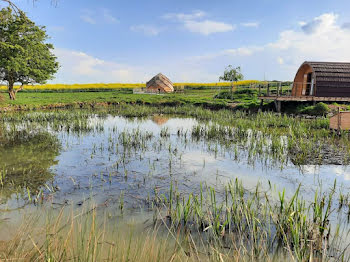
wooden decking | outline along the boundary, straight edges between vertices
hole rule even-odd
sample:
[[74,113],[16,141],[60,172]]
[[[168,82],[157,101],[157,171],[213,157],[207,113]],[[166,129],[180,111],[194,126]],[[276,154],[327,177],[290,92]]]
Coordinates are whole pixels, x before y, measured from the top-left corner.
[[305,102],[309,101],[322,102],[350,102],[350,97],[325,97],[305,96],[259,96],[259,99],[264,100],[283,101],[296,101]]

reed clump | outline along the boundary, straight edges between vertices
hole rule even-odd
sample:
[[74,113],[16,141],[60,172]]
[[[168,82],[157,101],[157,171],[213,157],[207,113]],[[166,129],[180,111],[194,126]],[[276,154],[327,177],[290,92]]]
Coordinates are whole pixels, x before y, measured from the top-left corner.
[[[306,202],[299,194],[299,187],[291,197],[287,197],[284,191],[278,193],[278,198],[274,200],[269,191],[262,191],[258,185],[253,191],[246,191],[239,180],[235,180],[226,185],[223,191],[218,191],[212,187],[201,185],[199,192],[184,195],[172,184],[168,193],[157,193],[152,201],[154,204],[152,209],[155,214],[153,222],[147,219],[142,223],[127,223],[118,217],[110,216],[111,209],[100,212],[96,205],[92,204],[76,211],[67,207],[58,211],[48,207],[39,215],[24,219],[22,224],[8,241],[0,242],[0,260],[52,261],[221,261],[350,261],[349,251],[346,245],[348,238],[347,232],[340,225],[330,221],[343,215],[342,208],[336,209],[335,187],[324,193],[316,191],[314,201]],[[123,205],[124,194],[121,193],[119,205],[122,214],[125,209]]]
[[[201,185],[199,194],[192,193],[186,196],[181,195],[172,185],[168,194],[155,200],[162,203],[166,217],[160,220],[174,233],[180,230],[191,235],[200,242],[207,242],[216,247],[228,248],[240,257],[261,261],[266,261],[278,254],[288,260],[301,261],[328,261],[332,259],[346,261],[350,259],[348,247],[342,242],[349,237],[346,228],[341,226],[342,221],[339,217],[344,217],[344,210],[335,208],[338,201],[334,201],[336,184],[327,193],[315,192],[314,200],[310,202],[305,201],[299,194],[300,186],[291,197],[287,198],[284,191],[278,193],[278,199],[274,200],[268,191],[261,191],[258,185],[253,191],[246,191],[239,180],[235,180],[228,184],[222,194],[211,187],[205,187]],[[338,218],[338,224],[334,222],[334,217]],[[330,222],[333,218],[332,227]]]

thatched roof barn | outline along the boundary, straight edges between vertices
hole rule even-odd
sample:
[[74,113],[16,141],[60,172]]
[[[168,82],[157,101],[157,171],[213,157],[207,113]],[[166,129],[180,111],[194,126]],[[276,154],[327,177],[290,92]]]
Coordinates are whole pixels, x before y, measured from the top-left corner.
[[350,63],[330,62],[304,62],[300,67],[295,77],[292,92],[292,96],[304,96],[327,97],[350,97]]
[[165,76],[161,73],[159,73],[146,83],[146,86],[147,90],[150,90],[161,93],[169,93],[174,92],[174,90],[173,83]]

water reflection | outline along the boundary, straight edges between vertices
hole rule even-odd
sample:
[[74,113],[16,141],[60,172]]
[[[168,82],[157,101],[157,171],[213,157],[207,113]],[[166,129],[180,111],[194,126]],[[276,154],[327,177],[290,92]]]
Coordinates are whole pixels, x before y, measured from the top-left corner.
[[[46,184],[53,180],[54,174],[50,169],[51,166],[58,164],[56,158],[59,154],[59,142],[55,136],[46,132],[41,131],[36,134],[25,135],[24,131],[20,132],[18,131],[20,134],[14,136],[21,136],[26,139],[15,139],[11,140],[8,136],[6,140],[3,134],[0,146],[0,169],[1,177],[0,182],[1,186],[0,195],[1,202],[5,203],[14,193],[22,195],[25,191],[25,194],[37,194],[40,189]],[[2,133],[5,132],[3,128]]]
[[[50,113],[36,113],[34,117],[25,117],[39,126],[41,131],[29,140],[0,147],[1,157],[0,161],[1,169],[6,171],[2,193],[3,204],[20,188],[28,189],[33,193],[41,189],[46,190],[43,186],[49,182],[58,190],[54,193],[54,203],[80,203],[84,198],[92,196],[98,203],[117,203],[123,193],[126,204],[132,207],[142,206],[147,199],[158,193],[166,193],[173,182],[183,193],[198,191],[200,183],[205,183],[210,186],[214,186],[219,190],[228,182],[235,179],[242,180],[244,186],[248,189],[254,188],[259,182],[266,190],[272,185],[277,192],[286,188],[286,195],[292,195],[301,183],[301,192],[307,197],[312,197],[314,192],[322,184],[323,188],[331,188],[336,177],[343,188],[348,189],[350,185],[350,173],[340,166],[325,165],[321,166],[307,166],[297,167],[290,160],[282,168],[270,159],[261,159],[258,154],[251,162],[249,156],[250,152],[242,146],[236,146],[237,141],[213,140],[192,136],[192,132],[195,127],[206,124],[191,118],[170,117],[157,115],[146,118],[127,118],[105,114],[101,116],[78,111],[63,116]],[[26,123],[17,122],[18,127]]]

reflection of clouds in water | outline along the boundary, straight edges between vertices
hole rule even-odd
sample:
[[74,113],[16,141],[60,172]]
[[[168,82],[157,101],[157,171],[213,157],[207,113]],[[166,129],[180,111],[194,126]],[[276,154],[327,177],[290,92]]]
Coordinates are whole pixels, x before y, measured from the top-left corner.
[[168,127],[171,134],[173,134],[178,131],[177,130],[182,128],[182,129],[190,131],[193,127],[194,126],[198,124],[198,121],[194,119],[173,118],[172,118],[164,125],[162,125]]
[[219,160],[220,159],[215,159],[215,157],[214,156],[204,152],[198,151],[191,151],[193,152],[189,152],[182,155],[183,163],[186,170],[194,172],[202,169],[208,165],[218,164]]
[[148,118],[125,118],[116,116],[109,116],[103,119],[98,118],[94,118],[90,120],[93,125],[99,123],[103,124],[105,128],[111,128],[115,127],[119,130],[127,130],[131,129],[138,128],[142,129],[142,131],[146,131],[158,134],[163,127],[167,127],[171,134],[175,134],[179,129],[188,130],[188,131],[192,130],[193,126],[197,125],[198,121],[194,119],[176,118],[168,118],[163,116],[155,116]]
[[347,167],[339,166],[335,166],[337,167],[333,167],[333,174],[334,172],[337,176],[344,177],[342,178],[346,181],[350,181],[350,170],[347,170]]
[[303,174],[310,175],[318,174],[320,170],[320,166],[314,165],[304,165],[300,167]]
[[346,166],[332,165],[321,165],[323,166],[315,165],[305,165],[301,167],[301,172],[305,175],[316,175],[323,179],[329,180],[330,181],[334,181],[334,180],[337,176],[345,181],[350,181],[350,171]]
[[244,185],[248,189],[253,189],[258,183],[263,186],[263,188],[267,189],[269,184],[266,178],[266,171],[259,169],[257,170],[244,164],[234,161],[231,159],[223,157],[216,157],[212,154],[198,150],[189,152],[182,155],[182,167],[184,172],[189,173],[197,173],[199,176],[191,176],[191,180],[194,182],[204,181],[209,184],[214,185],[224,185],[236,179],[242,180]]

